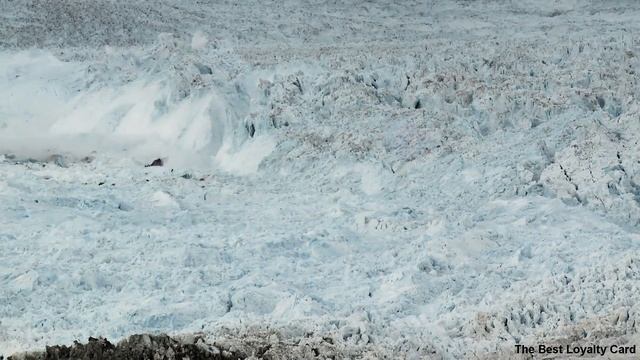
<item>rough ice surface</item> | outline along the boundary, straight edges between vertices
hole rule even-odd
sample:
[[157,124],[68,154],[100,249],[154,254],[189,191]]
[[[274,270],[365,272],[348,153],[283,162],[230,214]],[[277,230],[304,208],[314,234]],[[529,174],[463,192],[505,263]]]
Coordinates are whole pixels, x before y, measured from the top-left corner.
[[[319,336],[354,349],[409,358],[480,358],[509,353],[515,343],[637,341],[640,295],[640,108],[638,104],[640,61],[640,4],[634,1],[355,1],[351,2],[295,1],[54,1],[0,0],[0,197],[0,355],[98,336],[119,339],[140,332],[231,334],[276,331],[282,336]],[[158,157],[164,160],[164,167],[143,167]]]

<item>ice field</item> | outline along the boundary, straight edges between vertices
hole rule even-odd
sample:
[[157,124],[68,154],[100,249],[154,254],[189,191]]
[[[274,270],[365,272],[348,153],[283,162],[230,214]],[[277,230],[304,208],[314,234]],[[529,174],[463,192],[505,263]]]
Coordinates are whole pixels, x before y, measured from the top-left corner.
[[[136,333],[205,334],[211,337],[271,334],[270,341],[326,340],[352,358],[510,358],[515,344],[560,343],[637,343],[640,306],[640,85],[640,3],[633,1],[296,1],[54,1],[0,0],[0,356],[101,336],[117,340]],[[159,158],[163,167],[144,167]]]

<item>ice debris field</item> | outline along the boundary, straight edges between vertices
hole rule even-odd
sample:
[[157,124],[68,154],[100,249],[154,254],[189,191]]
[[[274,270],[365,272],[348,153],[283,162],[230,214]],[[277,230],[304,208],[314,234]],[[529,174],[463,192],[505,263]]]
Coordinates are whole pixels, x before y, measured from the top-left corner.
[[[278,339],[317,338],[369,358],[493,358],[511,356],[515,344],[637,342],[640,295],[640,115],[640,3],[633,1],[322,1],[54,1],[0,0],[0,356],[100,336],[118,340],[134,333],[205,334],[212,336],[270,333]],[[159,158],[164,166],[144,167]]]

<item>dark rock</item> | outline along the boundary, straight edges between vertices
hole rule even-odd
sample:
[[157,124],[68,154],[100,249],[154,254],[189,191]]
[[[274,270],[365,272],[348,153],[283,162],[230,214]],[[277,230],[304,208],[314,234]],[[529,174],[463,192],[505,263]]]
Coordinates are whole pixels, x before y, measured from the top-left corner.
[[103,338],[89,338],[86,344],[76,342],[71,346],[47,346],[44,352],[26,354],[10,356],[7,360],[69,360],[73,359],[100,360],[119,360],[132,359],[147,360],[164,359],[168,360],[179,359],[202,360],[233,360],[246,359],[246,355],[227,350],[222,352],[215,347],[206,345],[203,341],[195,341],[191,343],[182,342],[163,334],[161,335],[134,335],[116,345]]
[[164,163],[162,159],[158,158],[159,159],[155,159],[152,163],[145,165],[145,167],[153,167],[158,166],[160,167],[164,165]]
[[[376,348],[370,344],[365,344],[355,347],[334,345],[337,340],[329,336],[316,336],[312,333],[306,333],[302,339],[298,337],[283,339],[280,334],[269,331],[253,331],[239,335],[229,334],[212,342],[207,340],[202,333],[190,335],[172,337],[163,334],[157,335],[144,334],[131,336],[115,345],[103,338],[89,338],[86,344],[75,342],[70,346],[61,345],[49,346],[43,351],[11,355],[7,360],[125,360],[129,359],[144,360],[236,360],[245,359],[278,360],[350,359],[391,359],[388,352]],[[348,337],[360,337],[359,330],[349,331]]]
[[251,137],[253,137],[255,133],[255,127],[253,123],[246,125],[246,129],[250,136]]

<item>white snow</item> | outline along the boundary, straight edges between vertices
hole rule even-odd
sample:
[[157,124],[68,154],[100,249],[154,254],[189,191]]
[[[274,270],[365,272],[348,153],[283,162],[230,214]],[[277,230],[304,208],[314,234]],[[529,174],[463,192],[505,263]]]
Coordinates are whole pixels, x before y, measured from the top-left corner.
[[[295,338],[307,335],[332,337],[336,343],[409,358],[487,358],[512,352],[514,343],[593,342],[614,338],[637,343],[640,284],[640,184],[638,83],[640,70],[639,5],[630,1],[597,3],[586,1],[377,1],[338,3],[304,1],[188,4],[175,0],[161,0],[130,4],[123,1],[0,2],[0,356],[99,335],[115,340],[140,332],[220,334],[270,328]],[[164,167],[144,167],[158,157],[166,161]]]
[[240,175],[244,175],[256,173],[260,164],[274,149],[276,145],[275,141],[268,135],[263,135],[250,140],[244,143],[240,149],[233,151],[231,143],[224,143],[217,152],[215,158],[216,162],[221,169],[234,174]]

